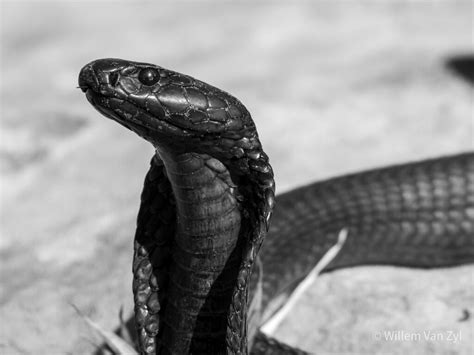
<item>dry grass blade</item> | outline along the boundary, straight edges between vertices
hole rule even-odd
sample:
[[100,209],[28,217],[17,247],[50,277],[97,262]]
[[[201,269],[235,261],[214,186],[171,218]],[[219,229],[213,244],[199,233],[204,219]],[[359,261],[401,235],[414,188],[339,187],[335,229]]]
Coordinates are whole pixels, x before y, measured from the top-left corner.
[[260,329],[264,333],[267,335],[272,335],[283,320],[295,305],[302,295],[316,279],[321,272],[337,255],[345,243],[348,233],[347,229],[343,228],[339,233],[337,243],[330,248],[311,271],[295,289],[284,306],[273,315]]
[[121,355],[139,355],[135,349],[123,339],[114,333],[110,331],[104,329],[85,315],[74,305],[72,305],[81,318],[87,323],[89,327],[102,337],[104,341],[114,354]]

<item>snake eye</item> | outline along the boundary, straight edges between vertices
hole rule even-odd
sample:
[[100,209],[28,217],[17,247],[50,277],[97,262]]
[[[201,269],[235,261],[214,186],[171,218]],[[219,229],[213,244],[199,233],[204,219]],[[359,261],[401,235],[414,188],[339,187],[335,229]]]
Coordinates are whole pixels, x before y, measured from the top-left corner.
[[159,72],[156,70],[152,68],[144,68],[146,69],[142,69],[138,75],[138,78],[141,83],[148,86],[151,86],[155,84],[159,81],[160,77]]

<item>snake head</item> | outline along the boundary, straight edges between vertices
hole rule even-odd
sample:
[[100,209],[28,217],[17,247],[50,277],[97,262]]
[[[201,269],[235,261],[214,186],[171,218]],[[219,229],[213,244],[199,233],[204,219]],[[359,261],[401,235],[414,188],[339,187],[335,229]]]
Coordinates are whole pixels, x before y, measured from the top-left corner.
[[241,139],[242,150],[260,146],[254,124],[249,113],[243,104],[234,97],[223,91],[189,76],[168,70],[153,64],[133,62],[119,59],[101,59],[92,62],[83,67],[79,75],[79,86],[86,94],[88,100],[98,111],[133,131],[157,147],[181,151],[186,150],[194,151],[198,150],[208,153],[224,152],[229,153],[231,148],[238,158],[242,154],[237,143]]
[[158,151],[185,152],[194,152],[208,154],[222,161],[229,169],[234,176],[247,176],[258,185],[258,194],[264,202],[267,226],[273,205],[274,191],[273,172],[259,140],[255,125],[250,114],[240,101],[226,92],[189,76],[169,70],[153,64],[135,62],[119,59],[101,59],[90,62],[81,69],[78,80],[79,86],[86,95],[87,99],[99,112],[138,134],[156,147]]

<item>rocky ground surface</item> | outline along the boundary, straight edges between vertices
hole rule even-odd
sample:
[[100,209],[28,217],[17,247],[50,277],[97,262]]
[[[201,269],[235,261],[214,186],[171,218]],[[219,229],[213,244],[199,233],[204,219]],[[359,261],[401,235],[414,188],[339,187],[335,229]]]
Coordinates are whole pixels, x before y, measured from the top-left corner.
[[[251,111],[275,171],[279,193],[314,180],[374,167],[473,149],[472,88],[446,68],[446,60],[472,51],[472,2],[389,1],[385,2],[303,2],[293,5],[282,2],[238,3],[196,2],[162,3],[152,2],[2,2],[0,159],[1,183],[0,354],[91,354],[101,341],[74,311],[73,305],[108,330],[117,327],[119,310],[123,305],[126,315],[131,313],[131,259],[132,239],[141,186],[153,149],[146,142],[95,112],[77,88],[77,74],[83,65],[98,57],[118,57],[160,64],[165,67],[190,74],[235,94]],[[450,269],[426,271],[386,267],[362,267],[344,270],[322,276],[276,333],[279,339],[318,353],[472,354],[474,298],[472,265]]]

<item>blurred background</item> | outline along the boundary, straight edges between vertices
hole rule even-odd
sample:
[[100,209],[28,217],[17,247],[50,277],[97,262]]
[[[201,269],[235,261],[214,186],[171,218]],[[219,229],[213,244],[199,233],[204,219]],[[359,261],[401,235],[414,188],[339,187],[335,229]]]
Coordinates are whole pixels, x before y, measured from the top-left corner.
[[[153,63],[193,76],[234,94],[248,107],[259,129],[261,140],[275,170],[278,193],[312,181],[350,172],[473,149],[472,86],[456,71],[456,62],[471,58],[473,42],[473,4],[469,1],[296,1],[194,1],[73,1],[2,1],[1,5],[1,110],[0,131],[1,212],[0,267],[0,354],[91,354],[102,341],[75,312],[73,305],[106,329],[116,329],[120,306],[127,317],[132,312],[131,277],[132,244],[139,197],[153,148],[131,132],[95,112],[77,86],[77,76],[83,65],[97,58],[112,57]],[[471,353],[474,304],[473,266],[427,271],[385,267],[365,267],[339,271],[322,277],[276,334],[282,340],[319,353]],[[429,330],[444,332],[444,341],[390,341],[378,338],[381,331],[396,329],[414,332]],[[456,344],[445,339],[449,329],[462,335]]]

